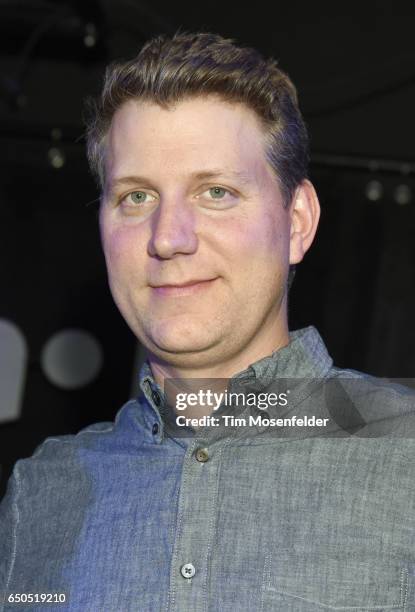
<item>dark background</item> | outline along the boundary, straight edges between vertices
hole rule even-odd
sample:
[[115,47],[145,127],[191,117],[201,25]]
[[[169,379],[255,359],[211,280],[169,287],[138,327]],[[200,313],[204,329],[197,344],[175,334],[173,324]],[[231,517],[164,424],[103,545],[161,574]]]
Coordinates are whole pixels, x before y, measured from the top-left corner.
[[[415,308],[415,258],[414,141],[415,81],[414,8],[394,10],[390,2],[363,3],[353,12],[333,14],[316,5],[255,2],[243,6],[220,2],[199,3],[113,0],[41,2],[0,1],[0,246],[1,268],[0,318],[15,323],[26,339],[29,357],[19,418],[6,422],[0,422],[0,498],[15,460],[29,455],[46,436],[73,433],[92,422],[113,419],[120,406],[130,397],[137,366],[135,340],[115,308],[108,289],[97,224],[97,190],[87,168],[83,140],[82,103],[86,95],[99,91],[104,67],[112,59],[133,57],[147,38],[162,32],[207,30],[217,32],[275,57],[296,83],[311,138],[311,176],[321,198],[322,220],[314,246],[298,269],[290,300],[290,324],[292,328],[313,324],[320,330],[337,365],[359,369],[380,376],[415,377],[415,357],[413,315]],[[53,334],[69,327],[90,331],[102,347],[104,363],[96,379],[79,389],[65,390],[49,382],[39,361],[43,346]]]

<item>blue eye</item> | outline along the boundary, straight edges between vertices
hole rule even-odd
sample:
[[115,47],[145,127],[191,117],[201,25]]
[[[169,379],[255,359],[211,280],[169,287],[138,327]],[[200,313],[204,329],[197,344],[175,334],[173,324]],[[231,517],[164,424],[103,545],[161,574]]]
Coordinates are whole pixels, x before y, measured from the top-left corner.
[[208,190],[210,194],[213,199],[221,199],[227,194],[225,193],[229,193],[227,190],[221,187],[216,186],[214,187],[213,187]]
[[140,191],[136,191],[129,194],[130,197],[132,202],[136,204],[140,204],[145,202],[148,195],[146,192]]
[[233,192],[226,188],[216,185],[215,186],[208,188],[197,196],[203,202],[203,206],[215,210],[223,210],[231,208],[237,204],[238,200],[238,196]]

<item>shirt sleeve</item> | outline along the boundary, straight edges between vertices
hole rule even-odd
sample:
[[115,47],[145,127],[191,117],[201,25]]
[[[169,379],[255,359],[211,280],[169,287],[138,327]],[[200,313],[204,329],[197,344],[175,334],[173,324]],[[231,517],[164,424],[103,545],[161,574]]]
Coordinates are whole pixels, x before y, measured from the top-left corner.
[[18,480],[16,476],[17,467],[16,464],[8,481],[5,495],[0,504],[0,612],[4,609],[4,601],[7,587],[13,564],[15,552],[15,541],[17,525],[17,510]]

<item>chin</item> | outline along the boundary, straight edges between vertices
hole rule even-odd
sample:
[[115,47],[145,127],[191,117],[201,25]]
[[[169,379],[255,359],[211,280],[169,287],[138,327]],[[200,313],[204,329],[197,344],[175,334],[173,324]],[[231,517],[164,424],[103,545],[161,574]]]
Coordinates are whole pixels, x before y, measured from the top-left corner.
[[174,355],[181,356],[189,355],[194,359],[194,353],[203,353],[207,351],[217,344],[218,340],[205,323],[192,324],[186,323],[182,325],[172,324],[171,322],[163,325],[157,324],[152,326],[151,333],[144,334],[146,339],[145,343],[149,350],[170,361]]

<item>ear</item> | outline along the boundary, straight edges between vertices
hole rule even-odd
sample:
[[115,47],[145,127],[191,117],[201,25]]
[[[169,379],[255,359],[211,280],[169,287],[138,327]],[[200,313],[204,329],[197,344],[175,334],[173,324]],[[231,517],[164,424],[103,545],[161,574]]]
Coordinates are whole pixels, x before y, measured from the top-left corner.
[[304,180],[297,188],[290,206],[291,225],[290,236],[290,264],[296,264],[302,261],[305,254],[311,245],[313,241],[317,228],[320,216],[320,206],[316,192],[312,184],[309,180]]

